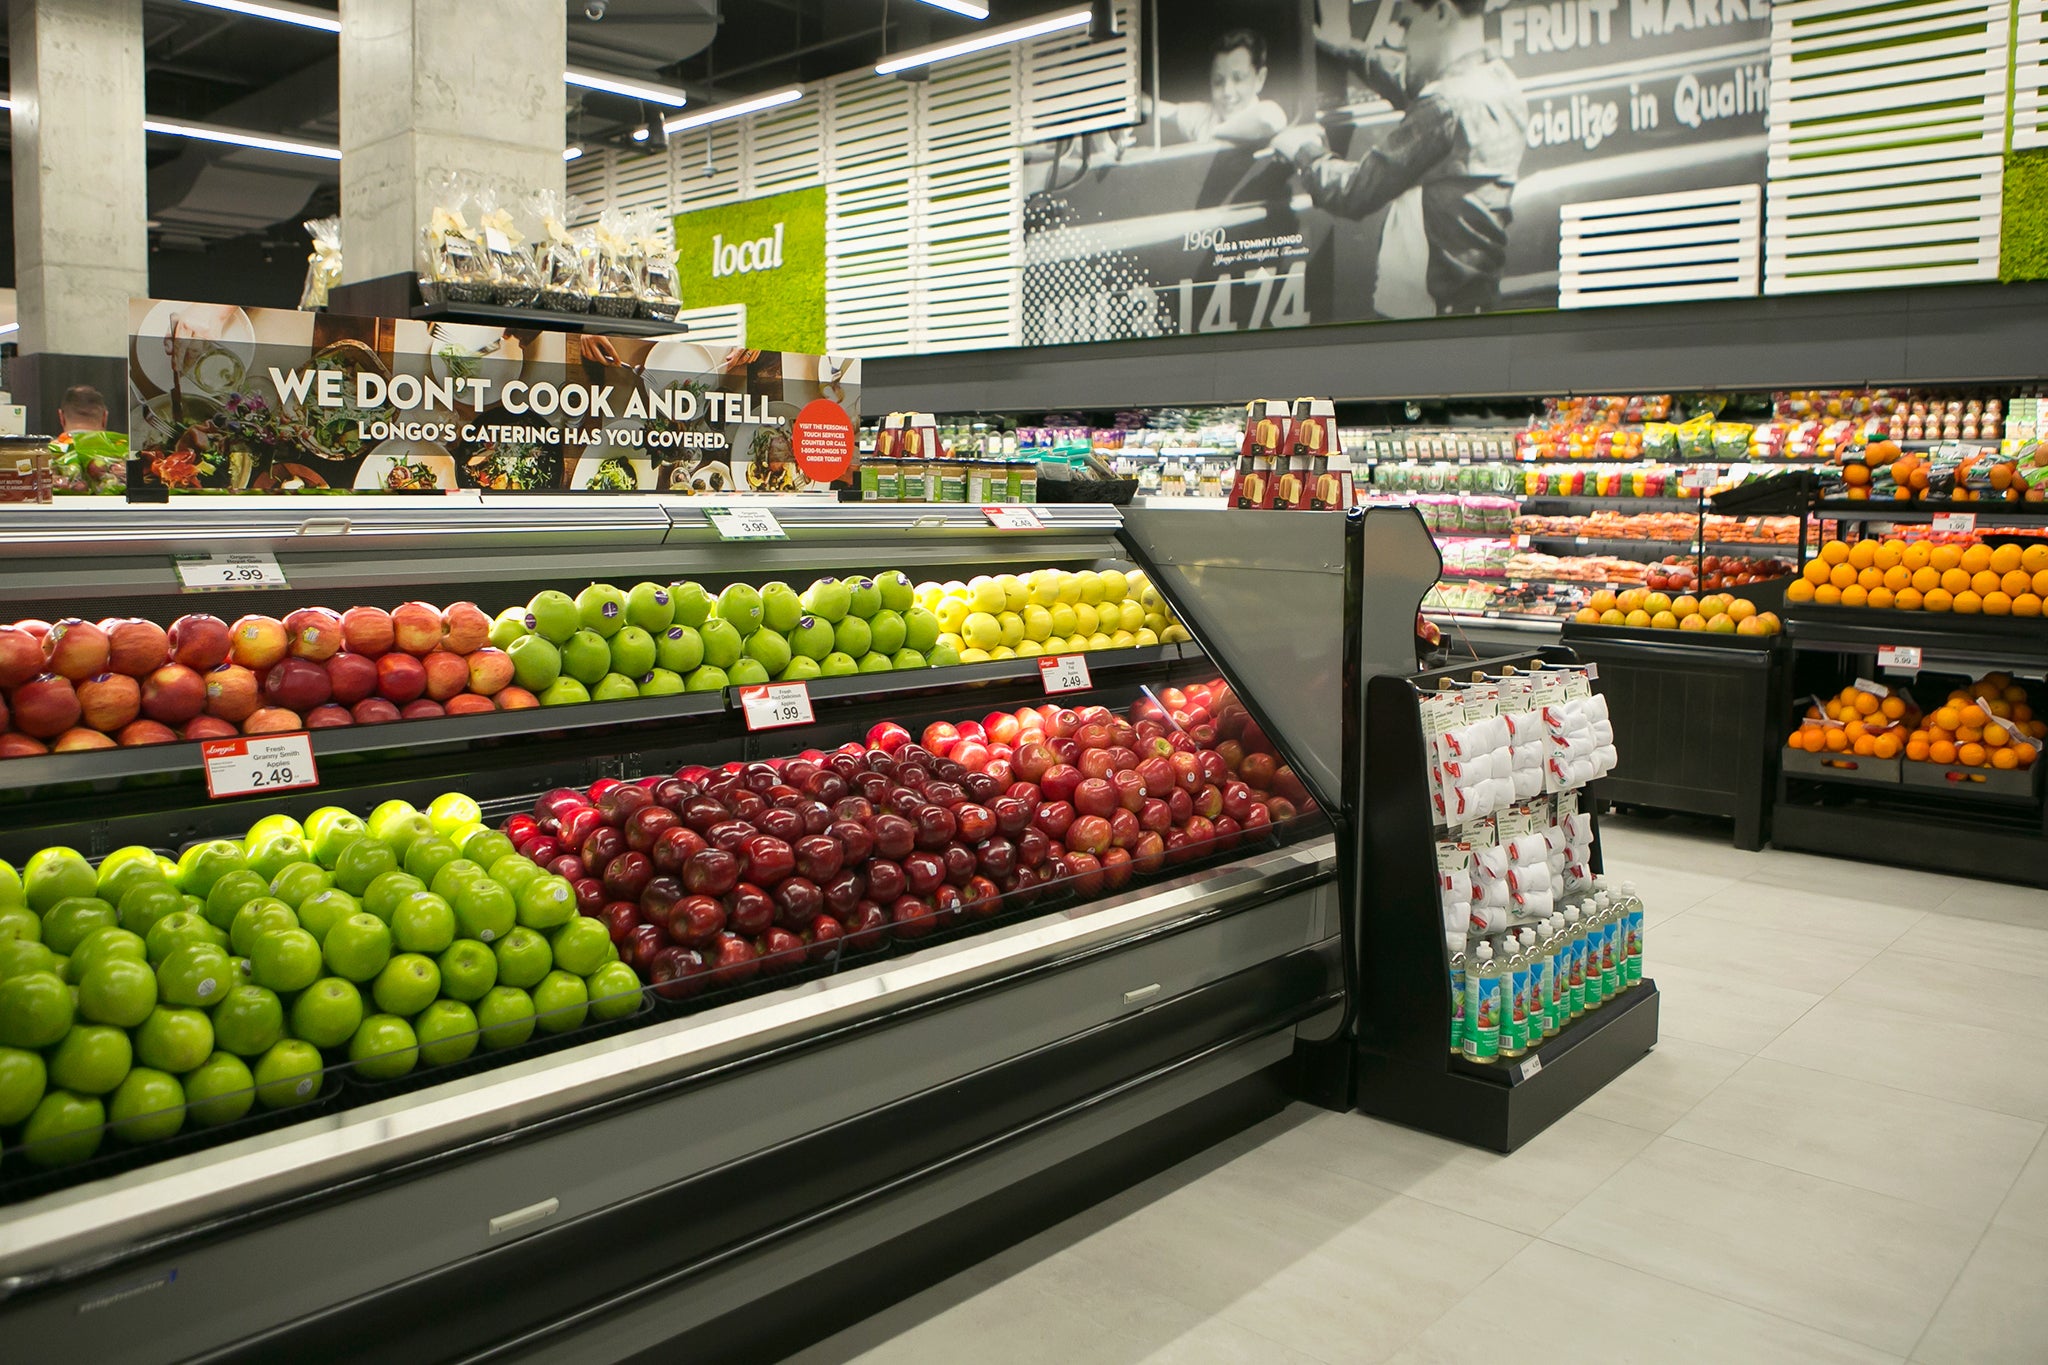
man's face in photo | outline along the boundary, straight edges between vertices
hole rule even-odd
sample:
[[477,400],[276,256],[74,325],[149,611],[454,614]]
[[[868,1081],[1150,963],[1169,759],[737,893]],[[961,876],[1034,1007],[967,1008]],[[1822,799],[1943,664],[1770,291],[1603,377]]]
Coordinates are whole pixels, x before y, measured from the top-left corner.
[[1265,69],[1254,64],[1251,53],[1243,47],[1234,47],[1213,57],[1210,80],[1212,110],[1220,117],[1226,118],[1251,106],[1262,94],[1267,74]]
[[1407,52],[1407,84],[1410,90],[1418,89],[1439,74],[1446,63],[1449,37],[1457,26],[1460,15],[1450,0],[1433,0],[1429,3],[1419,3],[1415,0],[1396,0],[1387,44]]

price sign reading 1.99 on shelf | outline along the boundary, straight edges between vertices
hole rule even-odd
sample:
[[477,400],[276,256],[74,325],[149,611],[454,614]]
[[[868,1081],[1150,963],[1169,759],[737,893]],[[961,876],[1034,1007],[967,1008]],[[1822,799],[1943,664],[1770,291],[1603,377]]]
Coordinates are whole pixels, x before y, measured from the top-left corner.
[[738,690],[748,731],[755,731],[809,724],[814,721],[813,707],[803,682],[743,686]]
[[724,541],[750,541],[786,539],[788,535],[773,513],[764,508],[749,507],[737,508],[714,507],[705,509],[706,520]]
[[183,591],[196,592],[283,588],[289,585],[274,555],[266,553],[233,553],[208,556],[180,557],[173,562]]
[[1041,656],[1039,664],[1045,689],[1049,695],[1088,690],[1092,684],[1085,655]]
[[318,786],[318,777],[309,735],[303,732],[206,741],[201,744],[204,773],[210,797],[220,799]]

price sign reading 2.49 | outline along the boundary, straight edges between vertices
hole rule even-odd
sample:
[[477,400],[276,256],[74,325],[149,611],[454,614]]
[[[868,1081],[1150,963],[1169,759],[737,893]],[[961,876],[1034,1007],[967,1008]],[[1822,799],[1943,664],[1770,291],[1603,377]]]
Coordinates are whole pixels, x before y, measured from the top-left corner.
[[317,786],[318,777],[309,735],[304,732],[207,741],[202,743],[203,770],[211,798],[219,799]]

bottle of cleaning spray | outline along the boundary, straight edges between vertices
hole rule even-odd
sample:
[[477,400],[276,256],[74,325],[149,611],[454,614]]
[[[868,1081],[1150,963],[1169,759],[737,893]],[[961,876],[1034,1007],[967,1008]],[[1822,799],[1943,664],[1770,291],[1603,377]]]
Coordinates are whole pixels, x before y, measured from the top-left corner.
[[1566,906],[1565,915],[1567,944],[1569,1017],[1574,1020],[1582,1016],[1586,1009],[1586,987],[1585,974],[1586,952],[1586,932],[1578,905]]
[[1499,1055],[1504,1058],[1518,1057],[1526,1053],[1529,1043],[1528,993],[1529,965],[1514,933],[1509,932],[1502,937],[1498,958],[1501,968],[1501,1022],[1499,1038]]
[[1454,1055],[1462,1055],[1466,1030],[1466,984],[1467,962],[1466,936],[1461,932],[1447,935],[1446,946],[1449,959],[1450,1011],[1449,1050]]
[[1598,1009],[1604,1002],[1604,978],[1602,968],[1602,948],[1604,933],[1603,893],[1597,891],[1582,907],[1582,923],[1584,927],[1586,946],[1584,976],[1585,1005],[1588,1010]]
[[1466,1030],[1463,1042],[1463,1054],[1469,1061],[1490,1062],[1497,1058],[1499,1047],[1500,998],[1500,969],[1494,958],[1491,943],[1481,940],[1468,955],[1465,982],[1466,1004]]
[[1530,1045],[1536,1046],[1549,1035],[1547,993],[1548,962],[1544,956],[1536,929],[1525,928],[1517,934],[1520,950],[1528,965],[1529,973],[1528,996],[1528,1030]]
[[1632,882],[1622,882],[1621,888],[1626,904],[1626,987],[1633,988],[1641,983],[1643,966],[1644,905]]
[[1625,899],[1617,893],[1611,896],[1605,909],[1602,946],[1603,999],[1612,1000],[1620,994],[1625,984],[1626,962],[1625,921]]

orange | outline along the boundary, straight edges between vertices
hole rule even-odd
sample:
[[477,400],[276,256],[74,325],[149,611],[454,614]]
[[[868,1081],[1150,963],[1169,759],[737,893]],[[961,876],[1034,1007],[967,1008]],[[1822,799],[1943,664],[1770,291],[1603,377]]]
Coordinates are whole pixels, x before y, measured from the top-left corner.
[[1975,591],[1965,590],[1954,595],[1953,608],[1957,614],[1976,614],[1982,609],[1982,598]]
[[1805,581],[1816,585],[1829,581],[1831,574],[1831,566],[1824,560],[1816,558],[1807,562],[1800,572]]
[[2048,567],[2035,572],[2032,581],[2032,589],[2038,595],[2048,599]]
[[1938,587],[1925,592],[1923,600],[1925,609],[1931,612],[1946,612],[1950,610],[1954,597],[1946,590]]
[[2007,752],[2015,753],[2019,767],[2024,768],[2030,767],[2037,759],[2039,752],[2030,746],[2016,746]]
[[1984,594],[1982,601],[1984,614],[2002,616],[2012,614],[2013,599],[2002,591],[1993,590]]
[[1921,592],[1910,586],[1899,590],[1896,595],[1895,606],[1902,610],[1920,610],[1923,604],[1923,596]]
[[[1917,570],[1929,564],[1932,551],[1932,547],[1924,541],[1914,541],[1906,545],[1901,557],[1901,564],[1910,570]],[[2048,569],[2048,559],[2044,559],[2043,567]]]
[[1992,549],[1988,567],[2002,575],[2020,568],[2023,561],[2023,552],[2020,546],[2008,543]]
[[1987,748],[1997,748],[2011,744],[2011,735],[2003,726],[1993,725],[1986,730],[1983,737],[1983,742]]
[[1911,571],[1901,565],[1896,564],[1882,571],[1882,585],[1895,592],[1901,589],[1911,586],[1913,576]]
[[2015,598],[2021,594],[2032,590],[2032,576],[2023,570],[2016,569],[2005,573],[2000,577],[1999,586],[2002,591]]
[[1860,756],[1874,756],[1876,751],[1876,740],[1873,736],[1867,735],[1855,738],[1852,742],[1852,752]]
[[1991,766],[1997,769],[2006,770],[2016,769],[2020,764],[2019,756],[2014,748],[2008,747],[1995,750],[1991,756]]
[[1867,597],[1867,605],[1872,608],[1879,609],[1889,609],[1895,605],[1895,595],[1890,589],[1883,587],[1876,587],[1869,591]]
[[1826,730],[1824,726],[1817,726],[1803,727],[1802,740],[1803,747],[1810,752],[1821,752],[1826,746]]
[[1957,757],[1964,766],[1980,767],[1985,765],[1988,757],[1983,745],[1975,743],[1965,743],[1959,747]]
[[1843,563],[1833,566],[1830,575],[1830,581],[1836,588],[1846,588],[1856,584],[1858,580],[1858,571],[1849,564]]
[[1941,586],[1941,573],[1929,566],[1923,566],[1913,570],[1911,577],[1911,586],[1923,594]]
[[1940,573],[1958,567],[1961,561],[1961,552],[1955,545],[1936,545],[1930,552],[1928,564]]
[[1970,589],[1972,581],[1971,574],[1959,568],[1952,568],[1943,572],[1940,577],[1940,586],[1952,594],[1958,593]]
[[1738,622],[1754,616],[1757,610],[1754,603],[1747,599],[1738,597],[1729,602],[1726,612]]
[[1824,583],[1814,589],[1814,602],[1823,605],[1839,605],[1842,599],[1841,589],[1830,583]]
[[1926,761],[1929,756],[1929,743],[1924,739],[1913,739],[1908,741],[1905,751],[1906,757],[1915,761]]
[[2021,567],[2031,573],[2048,569],[2048,543],[2038,542],[2027,546],[2022,550]]
[[1840,540],[1830,540],[1823,545],[1820,552],[1820,558],[1831,566],[1843,564],[1849,559],[1850,547]]
[[1931,743],[1929,747],[1931,760],[1936,763],[1946,765],[1954,762],[1957,755],[1956,745],[1944,740],[1938,740]]
[[1905,546],[1903,541],[1896,539],[1888,539],[1876,548],[1873,563],[1880,569],[1888,570],[1901,564]]
[[1846,607],[1863,607],[1870,604],[1868,594],[1863,587],[1851,584],[1841,590],[1840,604]]
[[1846,751],[1850,743],[1844,729],[1829,727],[1826,732],[1826,745],[1828,749],[1839,752]]
[[1960,560],[1960,566],[1972,574],[1991,568],[1993,553],[1990,547],[1980,544],[1974,544],[1963,551]]
[[1815,589],[1813,583],[1802,576],[1793,580],[1787,587],[1786,597],[1789,602],[1799,603],[1812,602],[1815,598]]
[[1983,737],[1983,731],[1981,727],[1966,725],[1957,728],[1954,737],[1957,743],[1962,744],[1979,742]]
[[1870,540],[1860,540],[1850,546],[1847,561],[1852,566],[1859,570],[1874,566],[1877,543]]
[[1988,713],[1980,706],[1973,703],[1964,706],[1959,710],[1960,722],[1962,726],[1981,727],[1988,721]]
[[1874,693],[1858,690],[1853,699],[1853,704],[1858,714],[1865,715],[1874,715],[1880,710],[1881,699]]
[[1900,719],[1905,715],[1906,707],[1904,699],[1895,695],[1881,699],[1880,710],[1886,718],[1894,720]]
[[1887,759],[1898,757],[1901,751],[1901,743],[1895,735],[1885,735],[1875,740],[1872,751],[1877,758]]
[[1861,739],[1870,733],[1870,729],[1860,720],[1851,720],[1844,727],[1845,732],[1852,742]]
[[1931,718],[1933,724],[1944,730],[1953,731],[1963,723],[1958,709],[1953,706],[1944,706],[1936,711]]
[[1883,586],[1885,581],[1885,572],[1875,567],[1869,567],[1859,571],[1857,582],[1866,591]]
[[2000,575],[1987,569],[1975,573],[1971,576],[1970,587],[1981,596],[1987,595],[1991,592],[1999,590],[2002,581]]
[[2002,688],[2000,694],[2003,700],[2016,705],[2024,704],[2027,699],[2027,693],[2025,687],[2016,683],[2009,683]]

